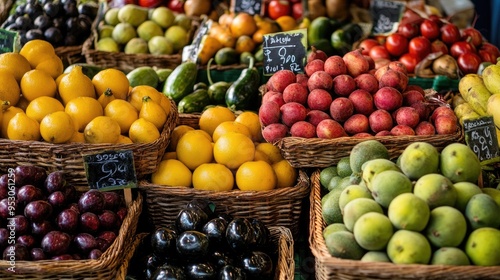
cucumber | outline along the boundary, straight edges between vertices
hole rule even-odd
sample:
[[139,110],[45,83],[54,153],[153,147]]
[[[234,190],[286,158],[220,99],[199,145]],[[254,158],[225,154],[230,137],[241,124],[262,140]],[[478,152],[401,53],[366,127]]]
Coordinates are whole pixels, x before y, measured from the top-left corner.
[[190,61],[186,61],[175,67],[171,74],[170,74],[165,82],[162,92],[177,103],[185,96],[192,92],[193,87],[196,82],[197,78],[198,69],[196,63]]
[[198,89],[182,98],[178,103],[178,113],[189,113],[202,112],[205,107],[210,104],[210,99],[208,93],[206,89]]
[[152,67],[148,66],[143,66],[134,69],[127,74],[128,81],[129,79],[130,86],[134,87],[140,85],[147,85],[156,88],[158,85],[159,81],[159,77],[157,73]]
[[90,64],[84,63],[76,63],[70,65],[64,69],[63,73],[68,73],[76,66],[81,66],[83,74],[84,74],[91,79],[99,72],[102,70],[104,70],[104,68]]
[[224,47],[217,51],[214,57],[215,63],[218,65],[230,65],[238,63],[239,59],[239,55],[234,48],[228,47]]

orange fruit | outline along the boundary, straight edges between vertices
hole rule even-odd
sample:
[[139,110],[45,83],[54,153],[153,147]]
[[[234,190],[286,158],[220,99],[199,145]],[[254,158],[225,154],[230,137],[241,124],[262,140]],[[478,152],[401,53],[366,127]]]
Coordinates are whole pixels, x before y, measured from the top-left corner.
[[25,73],[21,79],[20,85],[22,94],[28,101],[32,101],[38,97],[43,96],[55,97],[57,90],[57,85],[54,79],[48,73],[42,70],[34,69]]
[[110,89],[114,97],[118,99],[126,99],[128,94],[130,84],[125,73],[117,69],[110,68],[99,71],[92,79],[92,83],[94,86],[96,94],[99,98],[107,89]]
[[228,191],[234,188],[234,177],[232,172],[225,165],[217,163],[204,163],[199,166],[193,171],[192,180],[192,184],[194,189],[214,191]]
[[230,25],[230,28],[231,32],[234,37],[238,37],[244,35],[250,36],[257,30],[257,26],[254,17],[249,14],[244,12],[240,12],[235,16]]
[[167,159],[160,162],[157,170],[151,176],[151,182],[154,184],[169,186],[183,186],[190,187],[192,180],[192,173],[190,169],[184,165],[181,161],[174,159]]
[[251,139],[252,136],[250,130],[244,125],[240,123],[233,121],[225,121],[218,125],[215,129],[212,136],[213,141],[216,142],[220,137],[226,133],[231,132],[237,132],[243,134],[249,138]]
[[214,158],[217,163],[223,164],[230,169],[236,169],[244,163],[250,161],[254,159],[255,150],[255,146],[251,139],[247,136],[243,134],[235,132],[228,132],[221,136],[215,143],[213,148]]
[[249,130],[251,135],[251,139],[255,142],[259,142],[263,140],[262,133],[262,129],[259,117],[257,113],[249,111],[245,111],[247,112],[243,112],[236,117],[235,122],[240,123],[246,126]]
[[216,127],[223,122],[228,121],[234,121],[236,117],[232,111],[229,108],[221,106],[214,106],[216,107],[211,107],[202,112],[198,123],[201,130],[206,131],[209,135],[213,135],[213,133]]
[[32,69],[27,59],[23,56],[18,53],[10,53],[6,53],[0,54],[0,69],[5,69],[13,74],[17,82],[20,82],[22,75]]
[[251,36],[247,35],[243,35],[239,37],[238,37],[235,48],[236,52],[240,54],[244,52],[253,52],[256,46],[256,44],[253,40]]
[[281,27],[282,31],[289,31],[293,30],[297,28],[297,23],[295,19],[292,16],[286,15],[282,16],[280,16],[280,17],[276,19],[276,21],[279,25]]
[[239,189],[243,191],[258,191],[271,190],[276,187],[277,180],[276,175],[271,165],[264,161],[249,161],[242,164],[238,169],[235,176],[236,180],[236,184]]
[[19,100],[21,91],[18,83],[14,75],[10,72],[4,69],[0,69],[0,100],[9,101],[11,106],[15,106]]
[[190,170],[195,170],[200,164],[212,162],[213,158],[213,145],[211,141],[206,136],[201,133],[198,133],[196,129],[192,131],[187,131],[179,140],[176,147],[176,151],[178,159],[186,165]]

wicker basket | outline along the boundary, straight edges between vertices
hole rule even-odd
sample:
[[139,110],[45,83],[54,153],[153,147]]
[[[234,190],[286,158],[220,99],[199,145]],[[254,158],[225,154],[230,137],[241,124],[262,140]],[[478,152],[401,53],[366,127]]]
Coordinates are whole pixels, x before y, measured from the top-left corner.
[[[278,251],[278,258],[274,280],[289,280],[294,279],[295,262],[294,261],[294,242],[290,231],[287,227],[271,226],[269,228],[271,235],[271,242],[276,246],[272,248]],[[128,247],[127,254],[120,268],[116,280],[123,280],[126,278],[130,260],[133,256],[136,249],[144,237],[145,238],[148,234],[146,233],[139,233]]]
[[65,68],[69,66],[70,65],[77,63],[84,63],[86,62],[85,57],[83,54],[82,49],[83,45],[78,45],[76,46],[63,46],[55,48],[56,53],[61,59]]
[[328,251],[323,236],[323,231],[326,225],[322,217],[321,196],[321,188],[319,179],[320,171],[316,170],[311,177],[310,213],[309,238],[309,243],[311,251],[315,258],[315,269],[316,279],[320,280],[335,279],[345,280],[362,279],[425,279],[429,280],[474,279],[500,279],[500,267],[462,266],[436,265],[404,265],[380,262],[366,262],[336,258],[331,256]]
[[174,129],[178,119],[178,115],[175,103],[171,100],[171,109],[166,122],[160,135],[160,138],[150,143],[142,144],[137,143],[129,144],[101,144],[79,143],[55,144],[39,141],[22,141],[16,140],[0,139],[0,170],[6,173],[8,169],[20,165],[35,164],[44,168],[49,172],[57,170],[63,171],[69,183],[80,186],[83,185],[88,185],[82,156],[112,150],[129,150],[133,151],[135,170],[137,177],[140,178],[155,171],[169,143],[172,130]]
[[308,197],[310,190],[310,185],[309,178],[304,171],[300,170],[297,184],[293,187],[275,189],[268,191],[246,191],[234,190],[223,192],[204,191],[186,187],[178,187],[155,185],[145,180],[139,181],[139,189],[144,192],[148,214],[154,226],[164,226],[172,223],[181,209],[190,201],[194,198],[203,198],[214,202],[218,209],[235,217],[259,218],[266,226],[284,226],[290,228],[294,237],[297,237],[299,232],[299,220],[301,213],[304,198]]
[[185,113],[179,113],[179,116],[178,125],[186,125],[196,129],[199,129],[199,121],[201,114],[202,113],[189,113],[191,114]]
[[15,264],[15,274],[8,271],[11,266],[9,261],[0,261],[0,278],[5,280],[16,279],[69,279],[102,280],[104,279],[115,280],[124,259],[124,254],[126,246],[130,243],[135,233],[140,215],[142,210],[142,204],[143,200],[140,192],[136,198],[129,206],[127,215],[123,222],[118,235],[113,243],[102,255],[99,259],[57,261],[50,260],[38,261],[17,261]]

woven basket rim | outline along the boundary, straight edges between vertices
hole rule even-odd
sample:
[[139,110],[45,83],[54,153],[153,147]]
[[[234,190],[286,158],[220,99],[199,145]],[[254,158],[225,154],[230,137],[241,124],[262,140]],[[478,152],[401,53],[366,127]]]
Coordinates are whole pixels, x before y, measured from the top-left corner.
[[[329,271],[329,275],[342,275],[347,277],[338,279],[358,279],[353,277],[362,277],[360,279],[448,279],[485,279],[492,276],[496,279],[500,278],[500,271],[499,266],[493,266],[489,267],[468,265],[468,266],[437,265],[405,264],[399,264],[380,262],[368,262],[344,259],[333,257],[328,252],[322,232],[326,224],[323,219],[321,213],[321,188],[319,180],[320,170],[318,169],[311,174],[311,182],[312,188],[310,196],[310,203],[309,246],[313,255],[316,259],[317,265],[321,266],[321,272]],[[323,277],[318,279],[327,279]]]

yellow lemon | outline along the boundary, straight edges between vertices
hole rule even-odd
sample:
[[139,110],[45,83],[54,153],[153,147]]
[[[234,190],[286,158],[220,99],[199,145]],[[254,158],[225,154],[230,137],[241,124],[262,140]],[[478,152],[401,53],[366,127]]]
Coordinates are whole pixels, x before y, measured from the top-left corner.
[[110,102],[104,109],[104,115],[110,117],[116,121],[120,125],[121,134],[125,134],[129,132],[130,126],[139,118],[137,110],[128,102],[124,100],[120,99],[115,99]]
[[20,51],[19,54],[25,57],[29,62],[32,68],[35,68],[37,65],[45,55],[55,54],[54,46],[47,41],[39,39],[34,39],[36,40],[31,40],[27,42],[23,46]]
[[44,71],[50,75],[53,79],[55,79],[63,73],[64,69],[63,63],[60,57],[55,54],[51,54],[38,63],[35,68],[36,69]]
[[11,140],[16,140],[37,141],[41,138],[40,132],[39,125],[37,121],[28,117],[24,112],[20,112],[15,114],[9,121],[7,127],[7,138]]
[[83,131],[89,122],[96,117],[104,115],[104,111],[101,106],[97,100],[93,98],[84,96],[80,96],[73,99],[69,100],[64,108],[64,111],[73,118],[77,131],[83,132]]
[[24,112],[21,108],[13,106],[12,106],[3,111],[3,113],[1,121],[1,136],[4,138],[8,138],[7,131],[9,121],[18,113],[24,113]]
[[92,78],[92,82],[94,86],[96,93],[98,97],[102,95],[108,89],[110,89],[112,94],[115,98],[125,100],[128,94],[130,82],[127,78],[125,73],[117,69],[112,68],[108,68],[100,71]]
[[21,91],[18,83],[14,75],[10,72],[4,69],[0,69],[0,100],[9,101],[11,106],[15,106],[19,100]]
[[12,52],[0,54],[0,68],[12,73],[18,83],[19,83],[23,75],[27,72],[31,70],[31,67],[27,59],[18,53]]
[[238,169],[235,176],[236,180],[236,184],[239,189],[243,191],[258,191],[271,190],[276,187],[277,180],[276,175],[271,165],[270,165],[264,161],[249,161],[242,164]]
[[290,187],[294,186],[296,184],[297,176],[298,178],[298,173],[296,169],[292,167],[290,163],[285,159],[282,160],[277,162],[273,164],[272,163],[272,167],[275,172],[277,179],[277,188]]
[[161,105],[153,101],[149,96],[145,96],[143,99],[143,104],[139,112],[139,117],[147,120],[151,122],[161,131],[167,119],[167,115]]
[[169,98],[162,94],[161,93],[160,105],[164,110],[167,115],[167,117],[170,113],[172,107],[172,103],[170,99]]
[[165,152],[162,158],[162,160],[171,159],[177,159],[177,156],[175,151],[171,151],[169,152]]
[[228,169],[225,165],[217,163],[205,163],[197,167],[193,172],[192,178],[192,182],[193,188],[201,190],[216,191],[228,191],[234,188],[234,176],[230,169]]
[[[29,101],[22,95],[21,95],[19,100],[16,105],[16,106],[20,108],[24,111],[26,111],[28,104],[29,106],[30,101]],[[9,103],[10,105],[10,102]]]
[[69,140],[68,142],[73,143],[85,143],[85,138],[83,132],[75,131],[74,132],[72,136]]
[[151,181],[153,184],[169,186],[181,186],[190,187],[192,182],[192,173],[190,169],[184,165],[181,161],[174,159],[167,159],[160,162],[157,170],[151,176]]
[[120,133],[120,127],[118,123],[110,117],[104,116],[98,116],[89,122],[85,128],[83,134],[84,132],[85,141],[88,143],[115,143],[118,141]]
[[64,143],[69,141],[72,137],[75,130],[75,126],[72,117],[67,113],[63,111],[56,111],[58,112],[51,113],[45,116],[40,123],[40,133],[42,137],[46,142],[53,143]]
[[108,89],[102,94],[98,97],[98,101],[101,105],[103,109],[112,101],[116,99],[113,95],[110,89]]
[[38,97],[43,96],[55,97],[57,90],[57,85],[54,79],[47,73],[41,70],[34,69],[25,73],[21,79],[20,86],[22,94],[28,101],[31,101]]
[[120,135],[118,140],[117,143],[126,144],[132,144],[133,142],[129,137],[124,135]]
[[243,134],[235,132],[228,132],[220,137],[214,144],[214,158],[217,163],[223,164],[230,169],[237,169],[239,166],[248,161],[252,161],[254,158],[255,150],[255,146],[252,140],[247,136]]
[[267,142],[262,142],[264,143],[258,143],[256,146],[256,152],[261,152],[266,155],[269,159],[271,164],[282,160],[284,158],[282,157],[280,149],[272,144]]
[[91,79],[82,72],[82,66],[74,66],[68,74],[61,78],[58,88],[59,95],[62,101],[63,105],[66,105],[71,99],[82,96],[96,98],[95,90],[93,85]]
[[129,136],[131,140],[135,143],[149,143],[153,142],[158,139],[159,139],[160,135],[159,131],[154,124],[148,121],[143,118],[139,118],[132,123],[129,129]]
[[213,133],[216,127],[223,122],[228,121],[235,121],[235,115],[229,108],[221,106],[214,106],[216,107],[211,107],[203,111],[201,115],[200,114],[199,125],[200,129],[206,131],[209,135],[213,135]]
[[259,117],[257,113],[249,111],[245,111],[236,117],[235,122],[240,123],[246,126],[249,130],[251,135],[251,139],[255,142],[259,142],[263,140],[262,133],[262,129]]
[[65,109],[61,102],[55,98],[47,96],[42,96],[36,98],[30,102],[26,108],[25,112],[26,112],[27,116],[40,122],[45,116],[51,113],[58,111],[64,111]]
[[266,162],[270,164],[272,164],[271,160],[270,159],[267,154],[266,154],[260,150],[255,149],[254,160],[254,161],[261,160]]
[[195,129],[194,128],[190,126],[186,125],[177,125],[172,131],[171,133],[169,145],[167,147],[167,151],[175,151],[178,141],[187,131],[191,131]]
[[229,132],[237,132],[243,134],[249,138],[251,139],[251,134],[249,129],[244,125],[240,123],[238,123],[234,121],[225,121],[218,125],[215,129],[212,136],[213,141],[216,142],[220,136],[221,136]]
[[155,88],[151,86],[145,85],[139,85],[141,86],[137,86],[133,87],[128,97],[128,101],[138,110],[136,111],[140,111],[141,108],[143,103],[143,99],[145,96],[149,96],[152,100],[160,104],[161,100],[161,95],[164,95],[161,93]]
[[60,75],[55,79],[57,87],[59,87],[60,83],[60,82],[62,79],[64,77],[68,75],[68,73],[64,73]]
[[203,134],[197,132],[197,129],[192,131],[187,131],[179,140],[176,147],[176,151],[178,159],[182,162],[191,170],[195,170],[200,164],[212,162],[213,158],[213,150],[212,141]]

